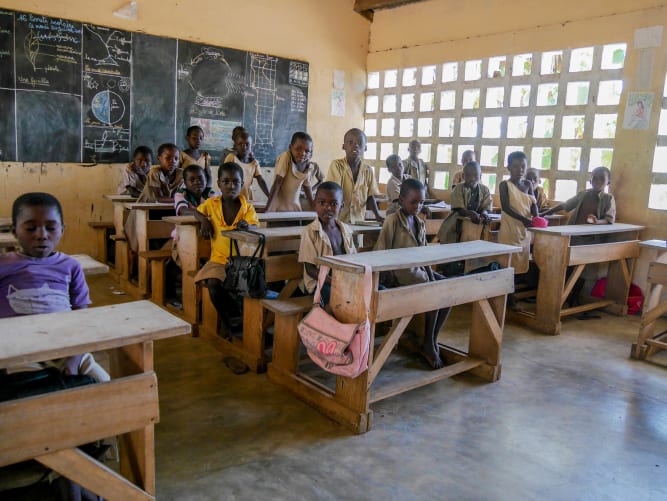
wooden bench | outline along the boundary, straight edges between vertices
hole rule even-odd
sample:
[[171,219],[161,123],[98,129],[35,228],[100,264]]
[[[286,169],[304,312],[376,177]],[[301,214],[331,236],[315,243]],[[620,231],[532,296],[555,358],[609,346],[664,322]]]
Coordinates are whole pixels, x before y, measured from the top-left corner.
[[96,260],[85,254],[74,254],[74,255],[69,256],[78,261],[82,268],[84,275],[89,276],[105,274],[109,272],[109,266]]
[[93,221],[88,222],[88,226],[94,230],[96,242],[96,259],[104,263],[109,262],[108,246],[108,242],[115,231],[115,227],[113,221]]
[[16,250],[18,247],[18,241],[15,236],[11,233],[0,233],[0,253],[8,252]]
[[[153,341],[186,334],[191,330],[189,325],[147,301],[58,313],[0,319],[0,369],[100,350],[114,350],[112,381],[0,403],[0,467],[33,459],[106,499],[139,500],[155,500],[154,426],[159,420],[157,378],[153,368]],[[76,446],[119,434],[121,465],[119,474],[79,450]]]

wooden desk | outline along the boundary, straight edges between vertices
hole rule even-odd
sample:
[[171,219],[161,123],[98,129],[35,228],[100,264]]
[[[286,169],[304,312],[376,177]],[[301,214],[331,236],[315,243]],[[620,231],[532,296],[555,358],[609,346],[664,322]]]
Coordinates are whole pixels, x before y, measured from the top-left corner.
[[[153,340],[188,334],[191,326],[149,302],[140,301],[110,306],[34,316],[13,317],[0,320],[0,368],[70,356],[87,352],[115,349],[118,355],[110,382],[97,384],[0,403],[0,466],[34,459],[106,499],[155,500],[154,424],[159,422],[157,379],[153,367]],[[120,475],[77,449],[78,445],[120,434],[121,458],[121,471]]]
[[[607,225],[567,225],[544,228],[529,228],[533,233],[533,258],[540,272],[535,313],[523,310],[509,312],[510,319],[544,333],[554,335],[560,334],[562,317],[601,308],[605,308],[618,316],[627,313],[627,297],[634,265],[634,260],[639,254],[638,235],[643,226],[619,223]],[[605,299],[569,308],[563,307],[577,280],[583,271],[586,264],[609,262]],[[605,242],[586,245],[572,245],[572,238],[598,236]],[[568,266],[575,266],[574,270],[566,281]]]
[[129,195],[123,195],[110,194],[102,196],[113,203],[113,212],[114,234],[112,238],[115,242],[114,251],[115,249],[115,256],[114,271],[121,277],[126,277],[128,272],[128,268],[122,268],[127,265],[127,244],[124,235],[124,226],[127,213],[125,206],[126,203],[134,202],[137,199]]
[[637,342],[632,344],[631,353],[632,358],[658,363],[664,366],[664,362],[653,359],[653,355],[662,350],[667,350],[667,332],[662,332],[656,335],[656,321],[667,312],[667,300],[660,302],[664,286],[667,282],[667,242],[663,240],[648,240],[638,244],[642,249],[653,254],[647,275],[647,286],[644,292],[644,303],[640,327]]
[[105,264],[99,262],[89,256],[85,254],[77,254],[69,256],[78,261],[82,268],[84,275],[89,276],[104,274],[109,272],[109,267]]
[[12,224],[12,218],[10,217],[0,217],[0,231],[8,231],[10,228]]
[[314,220],[317,216],[316,212],[312,211],[297,211],[293,212],[272,212],[256,213],[260,223],[260,226],[269,227],[273,225],[273,223],[280,223],[289,222],[293,223],[297,226],[304,223],[308,223]]
[[[149,251],[150,239],[166,239],[171,238],[171,233],[174,226],[164,221],[160,218],[151,220],[151,213],[158,212],[166,217],[175,211],[173,203],[125,203],[124,208],[135,213],[134,220],[138,246],[137,252]],[[148,295],[149,287],[149,260],[138,253],[137,260],[138,289],[130,282],[129,271],[129,258],[127,252],[123,257],[126,263],[122,266],[123,274],[120,280],[133,296],[143,298]]]
[[[509,267],[512,253],[520,251],[518,247],[477,241],[462,243],[361,253],[356,255],[321,258],[320,263],[332,267],[331,305],[337,320],[348,323],[359,323],[367,319],[362,297],[363,265],[371,266],[373,276],[373,292],[368,317],[371,323],[371,339],[368,370],[355,379],[336,377],[335,389],[327,388],[319,381],[299,371],[300,340],[295,330],[288,336],[275,336],[273,360],[268,367],[269,378],[288,389],[319,410],[358,433],[366,432],[372,428],[372,403],[452,376],[467,370],[491,382],[500,378],[500,352],[502,341],[506,295],[514,290],[514,270]],[[450,365],[438,370],[410,370],[404,366],[381,385],[378,376],[411,319],[416,314],[466,303],[473,303],[468,353],[440,344],[440,355]],[[385,290],[378,290],[380,272],[418,266],[426,266],[475,258],[494,258],[504,269],[467,276]],[[392,328],[378,348],[374,349],[376,323],[393,320]]]
[[0,233],[0,253],[12,251],[18,249],[18,241],[14,235],[10,233]]

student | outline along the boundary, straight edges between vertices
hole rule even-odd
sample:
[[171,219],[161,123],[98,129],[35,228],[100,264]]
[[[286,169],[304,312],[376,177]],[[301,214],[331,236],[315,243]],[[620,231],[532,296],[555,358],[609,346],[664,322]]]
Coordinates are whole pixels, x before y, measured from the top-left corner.
[[463,167],[464,181],[456,185],[451,195],[451,205],[452,211],[442,224],[438,233],[438,238],[441,244],[480,240],[483,227],[480,223],[488,223],[488,212],[491,208],[491,199],[490,190],[484,185],[478,182],[481,176],[481,168],[477,162],[469,162]]
[[[316,257],[356,253],[351,228],[337,219],[343,204],[343,189],[336,183],[327,181],[319,185],[315,195],[315,210],[318,217],[304,229],[301,239],[298,259],[300,263],[304,263],[304,284],[308,293],[314,293],[318,281],[319,269],[316,263]],[[322,307],[326,307],[329,303],[331,282],[328,276],[320,293]]]
[[512,265],[517,275],[526,274],[529,268],[530,234],[525,230],[532,225],[532,217],[537,216],[537,206],[533,191],[532,183],[524,179],[527,166],[527,159],[525,154],[519,150],[508,155],[508,169],[510,173],[510,179],[499,183],[499,190],[502,212],[501,224],[498,239],[499,243],[507,244],[522,247],[522,253],[512,254]]
[[[21,251],[0,254],[0,318],[46,313],[62,312],[86,308],[91,302],[88,288],[80,264],[68,255],[55,251],[64,231],[63,213],[59,201],[50,194],[37,192],[22,194],[14,202],[12,209],[12,232],[19,242]],[[99,382],[109,381],[109,376],[89,352],[81,355],[23,366],[22,370],[34,370],[44,367],[56,367],[65,373],[87,375]]]
[[538,211],[544,210],[549,208],[549,202],[548,197],[544,189],[541,185],[540,175],[539,170],[533,168],[529,168],[525,176],[528,181],[532,183],[535,197],[537,202]]
[[609,193],[605,193],[605,189],[610,183],[611,174],[609,169],[605,167],[597,167],[592,171],[590,181],[592,188],[579,193],[574,197],[559,205],[544,212],[543,215],[548,215],[562,210],[573,211],[567,224],[614,224],[616,215],[616,206],[613,194]]
[[367,207],[372,210],[377,221],[381,222],[384,220],[380,214],[374,197],[381,194],[377,185],[372,167],[362,162],[366,146],[366,137],[363,131],[357,128],[352,128],[345,133],[342,148],[345,152],[345,158],[334,160],[331,164],[327,174],[326,180],[335,182],[342,187],[344,204],[341,210],[340,218],[343,222],[350,223],[361,222],[365,220],[365,212]]
[[145,185],[148,173],[151,167],[153,154],[150,148],[146,146],[139,146],[134,150],[133,157],[133,161],[123,169],[118,189],[118,194],[129,195],[138,198],[141,194]]
[[[426,246],[427,242],[424,222],[418,216],[425,197],[425,186],[416,179],[407,179],[402,183],[399,198],[400,210],[387,216],[375,246],[373,250],[380,250]],[[425,332],[424,338],[420,353],[431,368],[438,369],[445,365],[439,354],[439,348],[437,342],[437,336],[449,313],[450,308],[445,308],[426,313]],[[383,274],[382,279],[383,285],[390,287],[404,286],[437,280],[445,278],[433,272],[430,267],[416,267],[407,269],[397,270]]]
[[235,141],[235,148],[236,152],[227,156],[224,161],[226,163],[235,163],[241,166],[244,172],[244,184],[240,193],[248,200],[252,200],[251,185],[255,178],[260,188],[268,198],[270,194],[267,184],[261,174],[259,162],[252,156],[252,138],[245,130],[237,133]]
[[203,152],[199,150],[200,146],[204,139],[204,134],[203,129],[199,126],[195,125],[188,128],[186,134],[186,141],[189,147],[180,152],[179,164],[179,168],[183,169],[191,165],[198,165],[204,170],[206,181],[206,186],[212,188],[213,184],[211,168],[211,158],[209,152]]
[[450,189],[453,190],[457,184],[464,182],[463,175],[464,177],[463,167],[470,162],[476,162],[476,153],[472,150],[466,150],[462,153],[461,160],[461,170],[455,173],[450,184]]
[[222,287],[226,275],[225,268],[230,252],[230,239],[220,234],[227,230],[256,228],[259,222],[254,208],[241,193],[244,176],[243,168],[238,164],[229,162],[222,165],[218,172],[218,185],[221,191],[221,195],[210,198],[200,205],[194,213],[196,218],[201,223],[200,233],[202,237],[212,240],[210,260],[206,264],[196,275],[195,282],[205,281],[211,300],[228,332],[238,329],[239,325],[233,318],[240,316],[240,311],[233,296]]
[[419,180],[428,190],[430,175],[430,171],[427,164],[418,156],[421,154],[421,143],[417,140],[412,140],[409,144],[408,148],[409,154],[408,158],[403,161],[405,168],[405,174],[409,177]]
[[[234,145],[237,135],[242,132],[246,132],[245,128],[241,126],[236,126],[232,131],[232,147],[230,148],[228,147],[224,148],[221,154],[221,165],[227,157],[231,154],[236,155],[236,150]],[[251,162],[254,158],[251,151],[250,155],[251,157]]]
[[301,211],[300,196],[302,187],[311,211],[314,207],[314,202],[311,184],[315,171],[319,171],[317,164],[311,161],[313,146],[313,142],[311,136],[304,132],[295,132],[292,137],[289,149],[281,154],[276,161],[274,181],[267,201],[266,212]]
[[398,200],[401,183],[410,176],[405,174],[403,162],[399,156],[400,155],[392,154],[386,158],[386,164],[388,171],[392,174],[386,185],[387,195],[388,200],[390,203]]

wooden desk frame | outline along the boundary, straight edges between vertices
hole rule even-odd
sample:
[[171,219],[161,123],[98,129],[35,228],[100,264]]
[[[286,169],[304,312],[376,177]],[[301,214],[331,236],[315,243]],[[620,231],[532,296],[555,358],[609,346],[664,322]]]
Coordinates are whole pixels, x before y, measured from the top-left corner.
[[[525,310],[509,311],[509,319],[551,336],[561,334],[561,318],[591,310],[603,308],[616,315],[623,315],[627,313],[627,298],[633,271],[635,258],[639,255],[638,236],[643,227],[635,225],[618,223],[610,225],[569,225],[537,229],[529,228],[533,233],[533,258],[540,272],[535,313]],[[564,305],[576,282],[580,277],[586,264],[609,262],[605,299],[567,308]],[[575,236],[604,235],[608,242],[588,245],[572,245],[571,240]],[[571,266],[576,267],[566,281],[567,269]]]
[[[273,360],[268,367],[268,377],[333,419],[360,434],[371,430],[373,413],[370,407],[372,403],[468,371],[493,383],[501,374],[500,353],[505,315],[506,295],[514,290],[514,270],[509,268],[512,253],[520,250],[516,247],[476,241],[454,244],[366,253],[342,258],[321,258],[320,263],[332,267],[331,305],[337,318],[342,322],[359,323],[366,319],[362,296],[363,268],[359,266],[361,262],[371,264],[373,273],[373,290],[369,315],[371,326],[371,342],[368,370],[355,379],[337,377],[334,391],[298,371],[300,342],[297,332],[274,338]],[[432,310],[472,302],[473,308],[468,351],[464,352],[440,343],[440,353],[449,365],[441,369],[409,373],[406,378],[392,385],[383,387],[373,386],[376,378],[414,315]],[[378,290],[380,272],[408,266],[428,266],[469,258],[492,258],[501,264],[501,270],[386,290]],[[393,320],[392,328],[376,351],[374,347],[376,323]],[[406,253],[401,254],[401,264],[381,264],[384,259],[398,258],[397,251],[408,251],[410,258],[405,260]]]
[[[153,340],[186,334],[190,331],[189,325],[147,301],[133,303],[44,315],[37,320],[32,317],[13,317],[0,322],[5,331],[24,338],[24,342],[1,346],[0,367],[7,367],[105,349],[116,349],[111,381],[0,403],[0,467],[32,458],[97,494],[109,500],[155,500],[154,424],[159,422],[159,413],[157,380],[153,365]],[[121,475],[79,450],[76,446],[120,434]],[[73,324],[81,327],[76,336],[71,336]],[[125,334],[115,337],[109,334],[115,329]],[[110,326],[99,328],[99,322],[105,319]],[[34,341],[38,338],[45,341],[40,349]]]

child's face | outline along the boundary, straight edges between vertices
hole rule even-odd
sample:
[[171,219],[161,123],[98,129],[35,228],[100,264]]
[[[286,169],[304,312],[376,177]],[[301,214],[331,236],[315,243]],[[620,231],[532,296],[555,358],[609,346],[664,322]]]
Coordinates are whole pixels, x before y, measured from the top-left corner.
[[527,168],[527,163],[526,159],[514,159],[508,167],[510,173],[510,177],[513,181],[517,181],[524,178]]
[[408,149],[410,157],[415,158],[416,158],[420,155],[421,151],[421,145],[418,141],[414,141],[409,144]]
[[294,143],[290,145],[289,150],[291,154],[293,160],[296,164],[300,166],[309,161],[312,156],[313,146],[312,142],[305,140],[301,139],[297,139]]
[[402,178],[404,174],[404,167],[401,159],[399,158],[398,160],[390,162],[388,166],[388,169],[391,174],[400,179],[402,179]]
[[344,138],[344,142],[342,148],[345,151],[347,160],[356,160],[362,158],[364,153],[366,150],[366,142],[363,136],[355,132],[348,132]]
[[224,198],[230,198],[237,199],[240,193],[243,183],[242,177],[240,173],[235,171],[221,171],[218,181],[218,185]]
[[64,229],[59,211],[53,206],[37,206],[29,207],[23,206],[19,212],[13,232],[23,250],[23,253],[31,257],[40,258],[49,257],[57,246],[62,236]]
[[188,171],[185,177],[184,182],[187,191],[194,195],[198,198],[200,197],[206,184],[205,176],[201,169],[198,169],[194,171]]
[[170,173],[174,171],[178,165],[179,159],[179,150],[171,148],[166,148],[158,157],[160,167],[163,172]]
[[475,168],[464,168],[464,183],[467,188],[474,189],[478,185],[480,177],[480,171]]
[[204,135],[202,131],[198,129],[194,129],[186,136],[186,140],[190,149],[198,149],[203,141]]
[[533,186],[537,186],[539,183],[539,177],[535,171],[528,171],[525,176],[526,180],[530,181],[533,185]]
[[237,154],[240,159],[246,158],[252,151],[252,140],[249,136],[247,137],[238,137],[235,141],[235,147]]
[[470,151],[463,153],[461,159],[461,165],[465,166],[467,163],[476,161],[476,156],[474,152],[473,151]]
[[133,158],[133,163],[136,169],[142,171],[149,171],[152,161],[151,155],[147,155],[140,153]]
[[424,191],[422,190],[414,189],[409,191],[405,197],[400,195],[399,196],[399,203],[406,214],[413,216],[417,216],[420,212],[422,208],[425,197]]
[[336,220],[343,205],[342,193],[340,191],[320,189],[317,193],[315,199],[315,209],[319,219],[322,223],[327,224],[331,222],[331,220]]
[[603,171],[598,171],[593,173],[590,182],[593,189],[597,192],[602,192],[609,183],[609,179],[607,173]]

